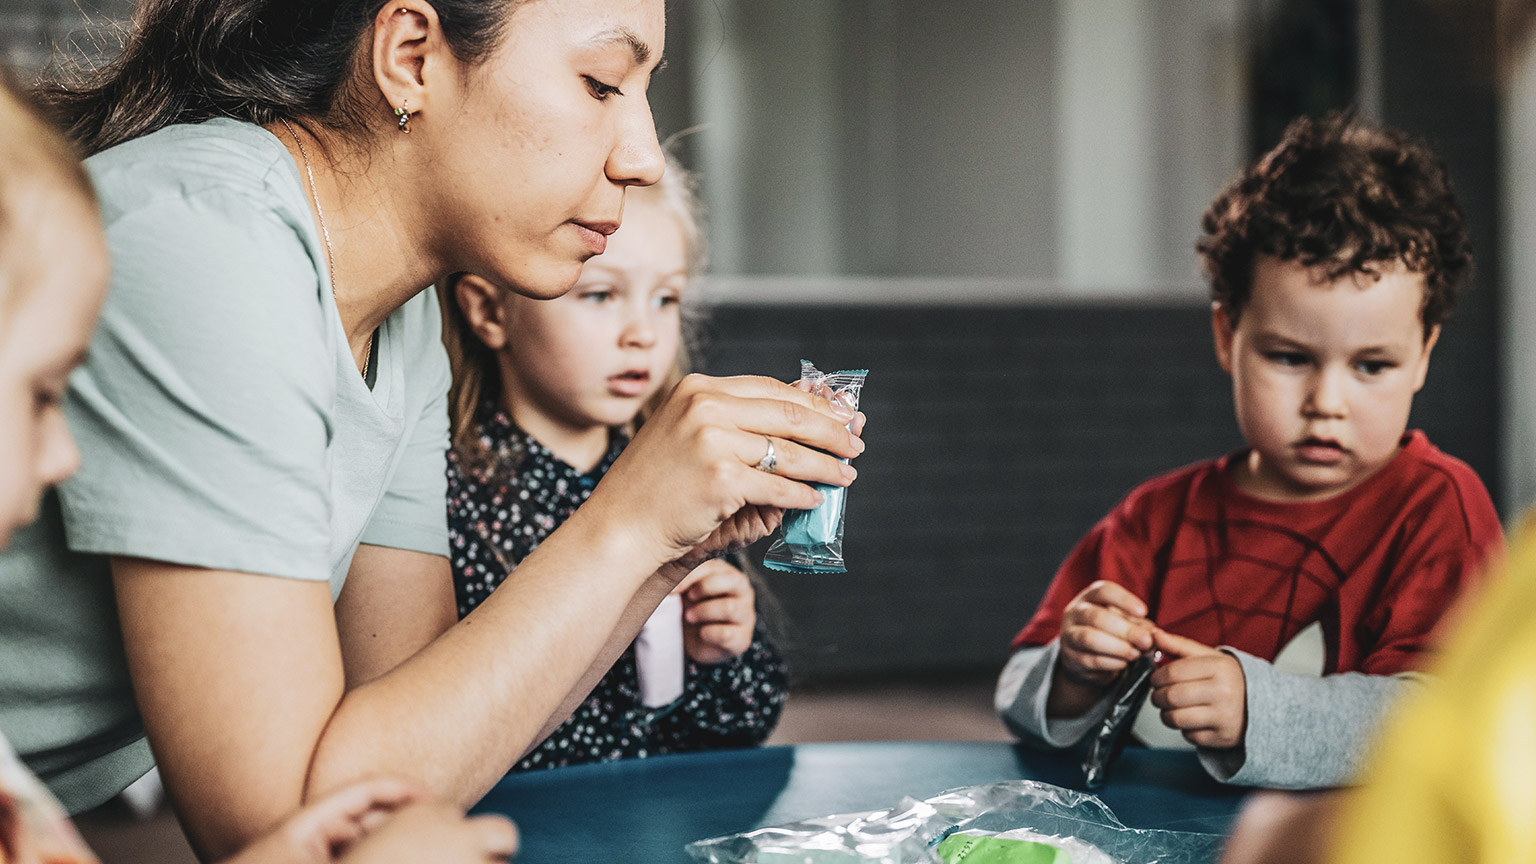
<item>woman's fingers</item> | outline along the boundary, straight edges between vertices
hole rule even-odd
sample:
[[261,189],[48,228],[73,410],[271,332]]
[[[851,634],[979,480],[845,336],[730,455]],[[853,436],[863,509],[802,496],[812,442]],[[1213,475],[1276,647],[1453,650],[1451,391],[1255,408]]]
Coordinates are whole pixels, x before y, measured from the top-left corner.
[[853,458],[865,450],[862,441],[845,427],[856,415],[844,407],[767,378],[744,378],[712,379],[692,375],[674,393],[672,398],[684,400],[690,413],[707,423],[739,428],[745,431],[793,440],[844,458]]
[[736,453],[743,463],[755,468],[766,455],[769,441],[773,442],[775,460],[773,474],[792,479],[838,486],[849,486],[857,476],[857,471],[851,466],[831,456],[786,439],[744,432]]
[[719,384],[722,391],[745,398],[771,399],[796,402],[833,417],[841,424],[846,424],[853,420],[856,413],[851,394],[828,390],[824,385],[817,387],[802,381],[786,383],[764,376],[737,376],[711,379]]
[[[733,471],[735,487],[739,489],[745,504],[778,508],[786,510],[801,510],[814,508],[823,502],[824,496],[805,482],[761,471],[743,464],[738,472]],[[732,514],[722,514],[722,519]]]

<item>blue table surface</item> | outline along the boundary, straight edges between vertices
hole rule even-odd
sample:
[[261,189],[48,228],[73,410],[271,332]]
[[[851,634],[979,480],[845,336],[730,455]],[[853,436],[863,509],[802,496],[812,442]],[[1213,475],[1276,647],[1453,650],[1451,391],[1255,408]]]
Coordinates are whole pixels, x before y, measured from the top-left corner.
[[[621,861],[631,864],[680,864],[689,860],[683,847],[693,841],[812,817],[889,808],[905,796],[924,798],[955,787],[1006,780],[1033,779],[1081,790],[1079,759],[1074,754],[1034,752],[1013,744],[985,742],[876,742],[815,744],[673,755],[507,775],[475,808],[476,812],[502,813],[517,821],[523,841],[518,863]],[[1226,833],[1241,801],[1242,790],[1217,784],[1204,773],[1192,752],[1129,748],[1114,767],[1109,784],[1096,794],[1130,827]]]

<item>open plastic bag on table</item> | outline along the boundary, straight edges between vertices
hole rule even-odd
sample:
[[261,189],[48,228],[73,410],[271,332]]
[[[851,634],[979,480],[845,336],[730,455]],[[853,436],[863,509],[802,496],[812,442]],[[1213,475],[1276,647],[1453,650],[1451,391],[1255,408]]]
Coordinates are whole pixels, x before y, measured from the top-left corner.
[[907,797],[890,810],[826,817],[691,843],[686,850],[694,861],[709,864],[1024,864],[1210,864],[1218,859],[1223,837],[1208,834],[1127,828],[1096,796],[1035,781],[1013,781],[958,788],[919,802]]

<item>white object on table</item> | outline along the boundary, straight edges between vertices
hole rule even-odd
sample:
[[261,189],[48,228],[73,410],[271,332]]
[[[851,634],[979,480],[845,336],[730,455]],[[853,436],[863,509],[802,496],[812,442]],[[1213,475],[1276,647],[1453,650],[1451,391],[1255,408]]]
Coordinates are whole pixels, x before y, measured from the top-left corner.
[[655,708],[666,706],[680,697],[684,690],[685,662],[682,621],[682,601],[679,595],[668,595],[661,603],[637,636],[635,647],[641,701],[646,707]]

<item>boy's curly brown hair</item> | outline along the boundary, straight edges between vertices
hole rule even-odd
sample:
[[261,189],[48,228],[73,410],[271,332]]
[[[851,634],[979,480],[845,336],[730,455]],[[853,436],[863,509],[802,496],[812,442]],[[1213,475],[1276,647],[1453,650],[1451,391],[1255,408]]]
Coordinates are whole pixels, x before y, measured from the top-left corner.
[[1300,117],[1289,125],[1280,143],[1241,174],[1217,196],[1202,219],[1203,235],[1197,244],[1214,300],[1223,304],[1234,325],[1251,295],[1256,260],[1261,254],[1322,269],[1330,280],[1354,271],[1380,276],[1380,265],[1397,261],[1426,278],[1427,290],[1420,312],[1426,335],[1447,318],[1472,269],[1471,242],[1443,162],[1430,148],[1400,133],[1368,125],[1350,113],[1336,113],[1322,119]]

